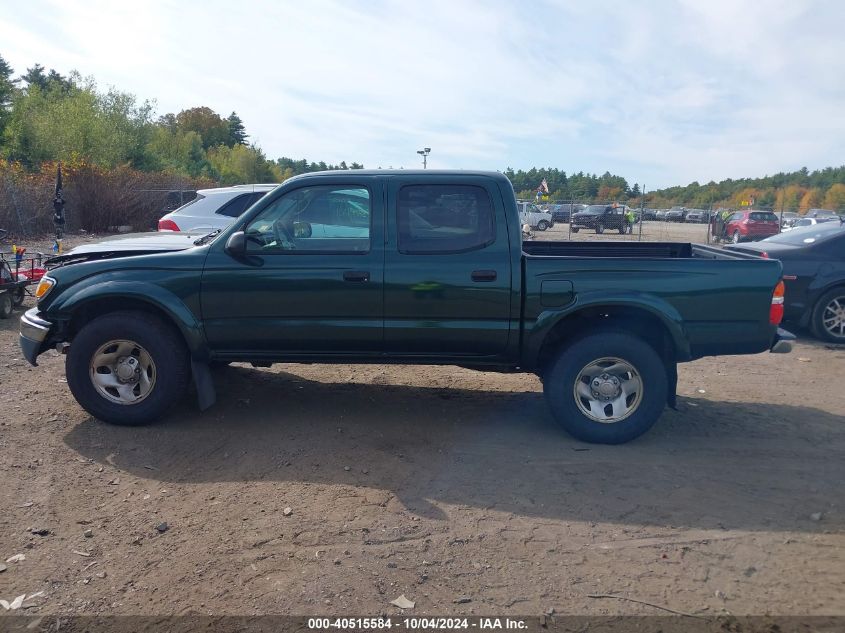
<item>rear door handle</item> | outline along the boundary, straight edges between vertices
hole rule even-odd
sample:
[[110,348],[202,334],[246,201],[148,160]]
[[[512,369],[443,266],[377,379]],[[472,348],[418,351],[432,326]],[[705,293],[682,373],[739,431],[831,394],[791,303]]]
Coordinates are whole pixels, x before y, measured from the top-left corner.
[[353,282],[368,282],[370,278],[370,274],[369,271],[345,271],[343,274],[344,281]]
[[494,270],[476,270],[471,273],[471,277],[474,282],[491,282],[497,280],[497,272]]

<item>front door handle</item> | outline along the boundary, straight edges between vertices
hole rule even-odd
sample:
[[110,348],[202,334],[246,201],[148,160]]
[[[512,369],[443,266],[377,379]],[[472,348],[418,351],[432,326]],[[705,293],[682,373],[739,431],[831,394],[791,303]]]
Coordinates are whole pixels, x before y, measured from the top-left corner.
[[369,271],[345,271],[343,274],[344,281],[355,282],[368,282],[370,278],[370,274]]
[[472,281],[477,282],[491,282],[497,280],[497,272],[494,270],[476,270],[471,273]]

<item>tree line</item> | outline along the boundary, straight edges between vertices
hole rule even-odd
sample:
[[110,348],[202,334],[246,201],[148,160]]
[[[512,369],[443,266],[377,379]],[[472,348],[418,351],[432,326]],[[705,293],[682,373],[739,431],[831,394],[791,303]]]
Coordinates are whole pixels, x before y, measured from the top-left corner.
[[[284,157],[271,159],[251,140],[243,121],[234,110],[226,117],[203,105],[156,117],[153,103],[112,87],[102,91],[93,79],[73,72],[66,76],[36,63],[18,76],[0,55],[0,172],[0,186],[8,189],[27,174],[40,174],[44,179],[55,161],[114,184],[113,170],[123,170],[119,178],[150,189],[170,183],[181,188],[263,182],[281,182],[297,174],[323,170],[364,168],[357,162],[333,164]],[[612,174],[569,173],[552,167],[504,171],[520,198],[534,198],[542,181],[548,185],[547,199],[556,201],[603,202],[614,200],[652,207],[738,207],[746,205],[777,210],[805,211],[813,207],[845,211],[845,166],[811,171],[806,169],[759,178],[731,179],[703,184],[697,182],[643,193],[638,183],[630,184],[624,177]]]
[[205,105],[155,117],[154,104],[113,88],[101,91],[93,79],[73,72],[66,76],[36,64],[17,77],[9,64],[0,55],[0,158],[34,171],[48,161],[81,162],[108,169],[124,166],[144,172],[165,172],[175,176],[210,181],[220,185],[261,182],[281,182],[294,175],[319,170],[362,168],[360,164],[342,162],[338,165],[287,158],[268,159],[260,147],[250,141],[244,123],[235,111],[224,117]]

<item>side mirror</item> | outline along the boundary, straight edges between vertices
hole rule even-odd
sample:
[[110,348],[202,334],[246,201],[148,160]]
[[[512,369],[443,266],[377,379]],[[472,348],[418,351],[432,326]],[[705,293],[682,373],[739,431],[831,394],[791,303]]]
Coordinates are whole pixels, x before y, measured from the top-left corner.
[[226,253],[233,257],[240,258],[245,256],[246,252],[246,239],[244,231],[239,231],[234,233],[228,238],[224,249]]
[[294,238],[310,238],[312,235],[312,225],[308,222],[301,221],[297,221],[293,223]]

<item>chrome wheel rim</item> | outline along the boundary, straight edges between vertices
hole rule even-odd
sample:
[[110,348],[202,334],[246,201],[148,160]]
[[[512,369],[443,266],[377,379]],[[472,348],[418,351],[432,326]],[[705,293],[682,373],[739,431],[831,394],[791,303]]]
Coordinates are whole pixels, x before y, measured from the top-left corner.
[[734,232],[732,240],[735,244],[739,243],[740,239],[740,235],[738,232]]
[[826,331],[832,336],[836,338],[845,338],[845,296],[839,296],[832,299],[824,308],[822,312],[822,324]]
[[630,362],[614,357],[605,357],[593,361],[580,370],[576,378],[574,386],[574,399],[579,409],[585,416],[594,421],[607,424],[620,422],[633,414],[641,404],[643,395],[643,384],[640,374]]
[[127,340],[112,340],[101,346],[92,356],[89,368],[91,382],[98,394],[112,402],[123,405],[134,405],[144,400],[153,390],[156,379],[156,368],[150,354],[136,342]]

